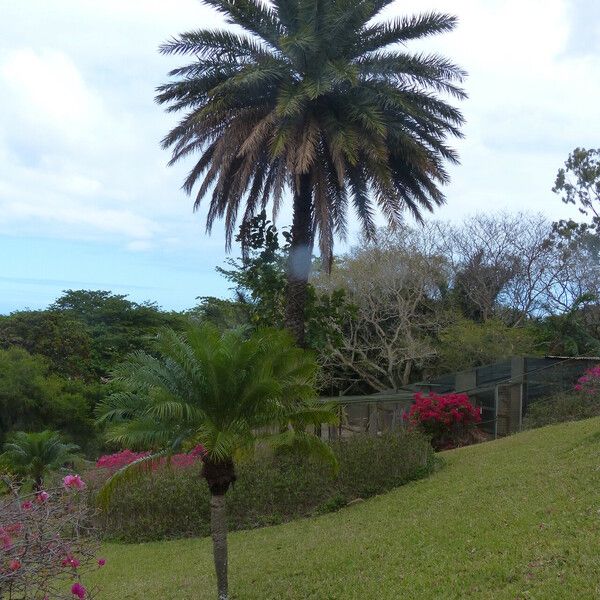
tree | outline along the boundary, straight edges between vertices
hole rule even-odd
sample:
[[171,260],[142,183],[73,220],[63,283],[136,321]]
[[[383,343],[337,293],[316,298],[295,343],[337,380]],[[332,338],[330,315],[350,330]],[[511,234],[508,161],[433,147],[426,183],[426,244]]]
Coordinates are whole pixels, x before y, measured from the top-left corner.
[[493,363],[517,355],[537,355],[540,351],[539,333],[536,327],[529,325],[525,327],[512,327],[498,319],[492,318],[482,322],[475,322],[462,318],[458,318],[440,331],[437,345],[438,357],[436,368],[437,373],[445,373],[464,370]]
[[246,337],[241,329],[221,333],[212,325],[191,326],[183,336],[167,329],[159,335],[156,358],[144,352],[135,353],[114,372],[115,380],[123,386],[122,391],[109,397],[99,409],[102,421],[112,424],[108,440],[132,448],[163,450],[133,463],[112,477],[102,493],[105,500],[127,473],[186,445],[193,446],[200,444],[204,447],[203,472],[211,493],[211,527],[219,600],[228,599],[225,494],[236,479],[235,462],[241,454],[252,451],[257,443],[268,442],[276,446],[294,445],[309,453],[335,460],[330,447],[313,435],[306,432],[306,427],[333,418],[329,408],[314,404],[317,366],[311,354],[295,347],[286,331],[260,330]]
[[501,319],[511,326],[520,326],[528,320],[570,310],[577,298],[584,294],[595,293],[600,286],[600,263],[593,256],[592,247],[582,238],[563,245],[552,236],[552,224],[542,216],[522,213],[510,214],[504,213],[497,215],[476,215],[453,227],[443,222],[436,225],[439,252],[448,258],[451,269],[451,295],[463,316],[481,323],[489,319]]
[[91,353],[92,340],[83,322],[62,312],[45,310],[47,311],[19,311],[4,317],[0,317],[0,347],[20,346],[32,354],[39,354],[44,356],[48,359],[51,370],[56,374],[67,377],[84,378],[90,375],[89,369]]
[[183,328],[184,318],[180,315],[164,312],[154,303],[137,303],[130,300],[124,295],[101,290],[66,290],[49,308],[49,310],[82,323],[91,338],[91,353],[89,369],[98,377],[106,376],[114,364],[123,360],[128,353],[138,349],[147,349],[160,327],[169,326],[176,328]]
[[447,320],[441,292],[447,277],[445,259],[429,247],[423,231],[405,227],[397,232],[381,230],[376,241],[366,243],[351,250],[349,254],[335,264],[332,276],[316,283],[326,289],[342,288],[354,310],[346,312],[345,318],[330,323],[330,329],[336,336],[330,337],[320,356],[328,370],[341,375],[342,390],[351,381],[363,391],[382,391],[399,388],[410,383],[415,373],[430,365],[437,356],[434,340],[437,333]]
[[431,210],[445,201],[440,186],[449,181],[444,162],[457,163],[457,153],[446,144],[449,136],[461,137],[462,114],[443,97],[465,98],[461,85],[465,72],[440,55],[407,52],[404,47],[407,42],[453,30],[457,18],[446,14],[430,13],[384,21],[378,18],[392,0],[361,2],[354,0],[275,0],[270,5],[256,0],[205,0],[218,11],[236,28],[223,30],[201,29],[184,33],[160,46],[164,54],[193,56],[193,62],[169,72],[174,79],[158,88],[157,101],[173,112],[187,111],[181,122],[163,139],[163,146],[172,149],[171,164],[195,153],[200,155],[182,186],[190,194],[198,183],[194,207],[212,190],[206,221],[208,232],[217,218],[225,219],[226,243],[229,248],[239,215],[245,223],[272,200],[274,216],[278,214],[286,189],[292,193],[292,221],[287,272],[286,324],[298,343],[304,345],[304,311],[313,248],[316,236],[323,263],[331,264],[335,234],[345,237],[348,205],[352,204],[367,236],[375,235],[374,211],[379,207],[390,225],[398,225],[405,208],[420,221],[423,210]]
[[600,234],[600,149],[591,149],[577,148],[569,155],[564,168],[559,169],[552,191],[557,194],[562,194],[562,202],[578,206],[579,212],[583,215],[591,218],[591,223],[577,223],[572,219],[560,221],[554,225],[558,233],[567,238],[589,232]]
[[35,433],[16,432],[11,435],[3,448],[4,452],[0,456],[0,463],[7,467],[14,474],[25,477],[33,483],[35,490],[42,490],[44,478],[49,472],[59,469],[76,457],[76,452],[80,449],[77,445],[63,442],[59,434],[53,431],[43,431]]
[[[284,242],[280,240],[278,229],[267,218],[265,210],[242,225],[236,240],[241,241],[245,251],[241,259],[227,259],[227,268],[217,267],[217,271],[233,284],[234,299],[225,300],[211,297],[202,297],[200,305],[185,313],[191,317],[210,322],[218,326],[221,330],[237,326],[246,325],[255,328],[268,327],[285,328],[286,267],[289,250],[289,232],[283,232]],[[322,294],[310,282],[307,287],[307,300],[305,308],[305,347],[318,351],[322,349],[328,338],[333,339],[337,324],[352,310],[342,289]],[[316,266],[312,272],[319,272],[320,262],[315,260]]]
[[40,356],[32,356],[24,349],[17,347],[11,347],[6,350],[0,350],[0,444],[9,432],[18,430],[39,431],[45,428],[60,429],[70,438],[82,445],[93,444],[95,437],[95,426],[92,416],[91,402],[97,401],[100,392],[95,386],[87,385],[80,381],[65,380],[51,373],[48,361]]

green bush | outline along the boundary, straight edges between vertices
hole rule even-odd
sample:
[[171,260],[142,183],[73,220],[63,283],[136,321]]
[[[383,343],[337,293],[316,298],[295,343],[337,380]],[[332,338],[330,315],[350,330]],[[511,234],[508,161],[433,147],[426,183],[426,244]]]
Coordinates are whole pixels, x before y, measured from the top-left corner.
[[600,397],[596,394],[587,394],[579,392],[565,392],[556,395],[549,399],[545,399],[534,403],[529,407],[524,423],[525,428],[536,428],[551,424],[563,422],[580,420],[597,416],[600,416]]
[[[229,526],[231,530],[252,528],[281,523],[297,518],[336,510],[353,500],[384,492],[430,473],[433,467],[433,452],[426,438],[414,431],[377,437],[357,436],[333,444],[340,468],[337,477],[326,466],[310,462],[292,454],[257,458],[242,464],[238,470],[238,479],[228,495]],[[140,477],[116,490],[109,506],[102,514],[102,524],[105,538],[135,542],[187,536],[209,535],[209,492],[198,468],[178,469],[163,469]]]

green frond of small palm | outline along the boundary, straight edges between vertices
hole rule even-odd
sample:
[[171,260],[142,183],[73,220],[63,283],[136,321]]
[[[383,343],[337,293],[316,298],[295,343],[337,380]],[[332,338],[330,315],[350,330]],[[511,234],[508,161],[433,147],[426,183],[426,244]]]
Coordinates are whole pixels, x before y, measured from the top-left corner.
[[106,433],[106,440],[109,444],[131,449],[144,451],[149,449],[166,448],[171,448],[175,440],[181,436],[181,429],[177,424],[161,422],[146,416],[141,416],[131,420],[117,423],[108,429]]
[[155,467],[160,465],[165,458],[169,455],[169,451],[160,451],[136,460],[118,470],[107,480],[98,493],[96,499],[97,504],[103,509],[107,509],[113,495],[120,487],[129,483],[144,474],[149,472]]
[[17,474],[26,476],[39,483],[47,472],[60,469],[64,464],[77,458],[78,446],[74,444],[63,442],[61,436],[52,430],[32,433],[20,432],[13,433],[3,447],[3,452],[0,456],[0,462],[7,468]]
[[116,391],[98,403],[95,409],[95,413],[97,421],[102,424],[111,423],[128,420],[139,414],[146,406],[146,399],[140,394],[121,391]]
[[205,449],[207,457],[214,462],[220,462],[234,458],[237,453],[246,453],[253,447],[255,440],[255,435],[253,431],[249,426],[247,422],[241,420],[229,424],[225,427],[216,425],[211,423],[207,423],[198,430],[197,438],[199,442]]
[[288,415],[288,422],[295,428],[304,429],[309,426],[317,426],[323,424],[330,424],[334,425],[338,423],[339,419],[338,414],[333,405],[315,405],[313,406],[307,406],[300,410],[294,412]]

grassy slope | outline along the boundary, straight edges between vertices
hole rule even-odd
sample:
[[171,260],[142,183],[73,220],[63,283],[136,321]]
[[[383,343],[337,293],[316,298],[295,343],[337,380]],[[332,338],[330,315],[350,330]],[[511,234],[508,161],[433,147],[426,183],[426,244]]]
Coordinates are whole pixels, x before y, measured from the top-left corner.
[[[429,478],[326,516],[258,530],[230,535],[230,564],[232,597],[240,599],[442,599],[600,599],[600,418],[590,420],[531,431],[506,439],[446,453],[447,466]],[[215,598],[210,539],[199,539],[126,546],[110,545],[104,550],[109,561],[101,573],[102,598],[148,600]]]

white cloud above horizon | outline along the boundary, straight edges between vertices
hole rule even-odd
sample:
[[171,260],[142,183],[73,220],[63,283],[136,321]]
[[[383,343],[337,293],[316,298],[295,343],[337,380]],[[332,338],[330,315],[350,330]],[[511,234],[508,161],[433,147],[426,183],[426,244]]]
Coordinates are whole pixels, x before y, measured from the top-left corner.
[[[179,255],[193,256],[203,268],[223,258],[223,230],[216,224],[212,238],[205,235],[202,214],[192,215],[191,202],[179,188],[189,164],[167,168],[168,155],[158,144],[175,120],[154,103],[154,88],[166,79],[166,72],[180,60],[158,55],[158,43],[181,31],[220,24],[220,18],[197,0],[127,0],[57,0],[50,4],[42,0],[0,1],[0,236],[97,242],[126,253],[161,253],[176,262]],[[457,142],[462,164],[451,169],[452,181],[446,191],[448,202],[434,217],[455,220],[479,211],[526,210],[557,219],[569,211],[550,190],[557,170],[575,146],[600,147],[600,41],[600,4],[595,0],[545,0],[510,0],[405,0],[388,7],[389,16],[434,10],[458,14],[460,26],[450,34],[420,43],[413,48],[446,54],[470,73],[465,85],[470,97],[461,107],[466,117],[465,139]],[[290,212],[283,211],[279,222],[284,223]]]

